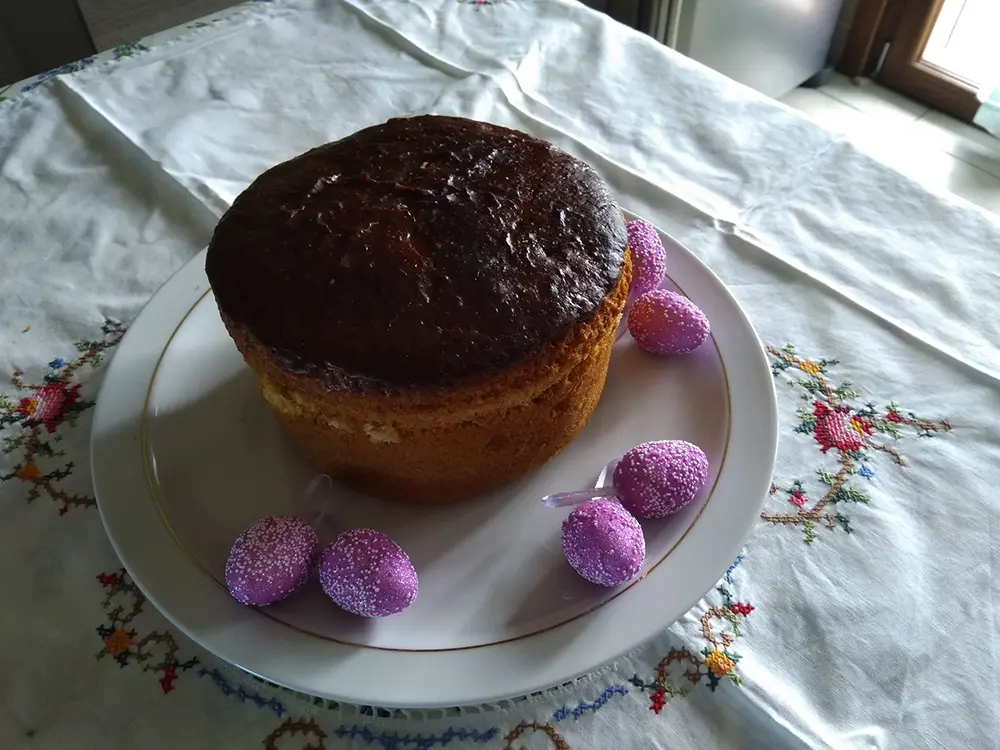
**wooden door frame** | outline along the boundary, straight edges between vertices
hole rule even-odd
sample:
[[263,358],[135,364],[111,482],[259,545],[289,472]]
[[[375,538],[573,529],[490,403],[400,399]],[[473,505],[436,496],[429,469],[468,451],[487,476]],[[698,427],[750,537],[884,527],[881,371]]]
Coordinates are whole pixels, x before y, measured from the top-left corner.
[[935,65],[921,59],[923,50],[944,0],[866,0],[860,3],[837,67],[844,74],[853,77],[869,75],[882,84],[900,91],[959,119],[970,121],[979,107],[974,85]]

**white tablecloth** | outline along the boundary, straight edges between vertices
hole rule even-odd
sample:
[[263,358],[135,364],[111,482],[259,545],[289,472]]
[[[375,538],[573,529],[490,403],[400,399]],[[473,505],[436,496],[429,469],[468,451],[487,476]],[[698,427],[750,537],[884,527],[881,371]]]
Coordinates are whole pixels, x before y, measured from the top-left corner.
[[[12,86],[0,108],[0,560],[3,571],[0,613],[0,747],[9,748],[515,748],[982,748],[998,746],[996,633],[1000,610],[998,529],[1000,325],[996,301],[1000,228],[991,216],[912,182],[794,112],[741,87],[574,3],[557,1],[289,0],[253,4],[72,67],[80,70]],[[718,587],[660,638],[576,684],[502,705],[433,714],[395,714],[325,703],[270,686],[217,661],[171,628],[120,570],[95,510],[88,469],[88,419],[104,366],[124,328],[162,281],[206,244],[218,216],[255,175],[280,160],[390,117],[426,111],[479,118],[532,132],[591,162],[613,186],[623,206],[659,224],[695,251],[729,285],[770,347],[783,429],[773,487],[762,522]]]

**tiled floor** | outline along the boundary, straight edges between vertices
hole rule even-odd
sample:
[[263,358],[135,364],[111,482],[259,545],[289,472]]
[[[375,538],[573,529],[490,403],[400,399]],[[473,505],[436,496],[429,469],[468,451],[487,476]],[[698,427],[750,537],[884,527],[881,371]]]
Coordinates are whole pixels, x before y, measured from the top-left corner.
[[1000,141],[981,130],[943,114],[866,79],[857,84],[838,74],[831,83],[819,89],[798,89],[782,98],[783,102],[799,110],[829,129],[843,132],[870,154],[928,185],[950,191],[1000,216]]

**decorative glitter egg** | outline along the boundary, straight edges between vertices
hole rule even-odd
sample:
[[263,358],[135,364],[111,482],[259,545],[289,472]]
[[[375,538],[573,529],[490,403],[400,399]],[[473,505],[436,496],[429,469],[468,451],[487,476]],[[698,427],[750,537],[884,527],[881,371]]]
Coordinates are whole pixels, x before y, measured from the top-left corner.
[[418,594],[418,580],[416,572],[406,553],[388,536],[372,529],[354,529],[340,534],[323,552],[319,573],[321,585],[329,598],[344,610],[365,617],[382,617],[401,612],[413,603]]
[[658,355],[672,355],[687,354],[702,344],[710,334],[709,321],[702,311],[686,297],[666,290],[658,289],[646,293],[636,300],[628,315],[628,329],[633,338],[643,349]]
[[632,277],[630,287],[630,295],[634,298],[658,287],[662,281],[666,272],[666,253],[659,235],[653,226],[640,219],[627,222],[628,244],[632,262]]
[[613,482],[622,505],[637,518],[661,518],[678,511],[690,502],[707,481],[709,464],[705,453],[697,446],[685,441],[670,440],[643,443],[626,452],[615,469]]
[[574,570],[587,580],[598,585],[613,587],[632,579],[641,568],[645,554],[645,542],[642,530],[637,520],[616,500],[598,498],[577,506],[562,524],[562,546],[565,557]]
[[270,516],[258,520],[239,536],[232,546],[225,568],[225,582],[232,596],[245,605],[263,607],[281,600],[292,594],[308,580],[314,568],[320,547],[316,533],[308,523],[294,516]]

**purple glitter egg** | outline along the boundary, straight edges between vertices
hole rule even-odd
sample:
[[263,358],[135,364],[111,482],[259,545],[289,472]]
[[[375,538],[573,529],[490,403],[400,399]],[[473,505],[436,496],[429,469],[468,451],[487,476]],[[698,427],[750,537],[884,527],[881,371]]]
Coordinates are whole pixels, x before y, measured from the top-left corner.
[[640,219],[627,222],[628,244],[632,261],[632,277],[630,287],[630,295],[636,297],[657,288],[661,283],[666,272],[666,253],[659,235],[653,226]]
[[702,311],[686,297],[669,291],[657,289],[646,293],[634,303],[628,317],[628,329],[633,338],[643,349],[658,355],[672,355],[687,354],[702,344],[710,334],[709,321]]
[[232,546],[225,568],[226,585],[234,598],[248,606],[263,607],[281,600],[292,594],[308,580],[318,557],[319,543],[316,533],[305,521],[293,516],[270,516],[258,520],[239,536]]
[[615,470],[613,482],[623,507],[638,518],[661,518],[676,512],[689,503],[707,481],[709,464],[706,456],[700,448],[686,441],[670,440],[644,443],[633,448],[624,455]]
[[382,617],[401,612],[413,603],[418,594],[418,580],[416,572],[406,553],[388,536],[372,529],[355,529],[340,534],[323,552],[319,573],[321,585],[329,598],[344,610],[365,617]]
[[645,542],[642,530],[636,519],[617,501],[599,498],[577,506],[562,524],[562,546],[565,557],[574,570],[587,580],[598,585],[613,587],[632,579],[641,568],[645,554]]

